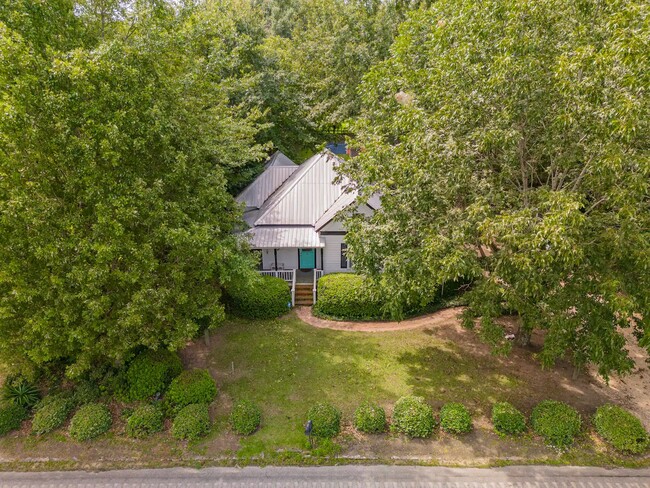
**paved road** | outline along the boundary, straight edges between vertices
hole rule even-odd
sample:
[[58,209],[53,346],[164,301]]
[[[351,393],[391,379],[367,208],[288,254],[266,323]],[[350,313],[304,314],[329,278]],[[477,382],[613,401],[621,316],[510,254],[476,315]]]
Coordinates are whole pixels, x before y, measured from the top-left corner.
[[273,487],[304,488],[353,488],[366,487],[397,488],[612,488],[650,488],[650,469],[640,470],[564,467],[513,467],[494,469],[460,469],[429,467],[369,466],[342,466],[309,468],[287,467],[210,468],[198,470],[176,468],[172,469],[117,471],[95,473],[79,472],[0,473],[0,488],[55,487],[150,488],[196,488],[219,487],[252,488]]

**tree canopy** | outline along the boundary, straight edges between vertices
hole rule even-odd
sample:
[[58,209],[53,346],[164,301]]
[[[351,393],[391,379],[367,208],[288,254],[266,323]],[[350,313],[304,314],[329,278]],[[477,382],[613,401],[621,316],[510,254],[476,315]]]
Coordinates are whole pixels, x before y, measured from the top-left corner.
[[516,313],[522,320],[520,335],[524,343],[534,329],[546,332],[541,359],[547,365],[568,354],[578,367],[594,362],[602,375],[631,370],[623,330],[632,328],[641,345],[650,350],[650,112],[648,47],[650,43],[650,9],[647,3],[632,0],[575,2],[567,0],[526,0],[490,1],[438,0],[427,10],[414,12],[401,26],[389,58],[370,70],[361,89],[363,109],[356,128],[361,155],[349,162],[344,170],[365,196],[381,193],[383,208],[368,220],[356,215],[348,221],[348,239],[355,267],[386,285],[382,291],[391,295],[393,311],[397,316],[407,303],[424,300],[447,281],[463,277],[475,279],[464,323],[471,327],[480,316],[480,333],[500,351],[510,348],[496,319],[504,313]]

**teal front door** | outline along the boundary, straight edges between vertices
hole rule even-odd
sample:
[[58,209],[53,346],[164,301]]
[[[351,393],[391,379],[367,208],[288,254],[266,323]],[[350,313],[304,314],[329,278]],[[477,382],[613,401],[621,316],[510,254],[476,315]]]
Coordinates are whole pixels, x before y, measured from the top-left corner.
[[316,253],[315,249],[299,249],[299,269],[314,269],[316,266]]

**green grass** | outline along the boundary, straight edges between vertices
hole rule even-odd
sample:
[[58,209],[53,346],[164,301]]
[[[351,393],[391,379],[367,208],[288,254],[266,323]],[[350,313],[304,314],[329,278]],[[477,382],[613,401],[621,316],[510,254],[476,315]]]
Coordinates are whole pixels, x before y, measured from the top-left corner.
[[400,396],[411,394],[423,396],[435,407],[451,400],[465,403],[472,411],[487,412],[492,402],[508,398],[521,386],[514,377],[503,374],[495,358],[483,358],[480,363],[465,354],[453,343],[440,340],[423,329],[402,332],[370,333],[345,332],[314,328],[291,315],[274,321],[231,321],[219,330],[211,356],[211,370],[217,373],[220,389],[234,400],[245,398],[255,401],[263,410],[262,428],[256,433],[242,440],[241,456],[248,456],[280,449],[301,449],[305,447],[303,428],[308,408],[314,403],[322,401],[330,402],[342,410],[344,420],[351,419],[354,409],[364,400],[372,400],[392,410],[392,405]]

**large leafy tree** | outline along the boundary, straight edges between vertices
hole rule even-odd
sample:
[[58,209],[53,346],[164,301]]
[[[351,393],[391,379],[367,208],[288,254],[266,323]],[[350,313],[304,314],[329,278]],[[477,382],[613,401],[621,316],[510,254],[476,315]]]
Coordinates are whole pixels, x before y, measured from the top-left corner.
[[[229,101],[229,80],[214,75],[214,63],[237,63],[234,46],[207,38],[188,11],[144,4],[129,11],[130,17],[112,26],[110,37],[65,39],[79,31],[70,27],[70,17],[41,24],[61,31],[42,33],[34,23],[22,23],[18,5],[13,13],[15,30],[0,22],[0,212],[0,351],[4,361],[38,366],[54,361],[66,362],[70,376],[82,373],[99,360],[124,360],[137,346],[178,348],[197,331],[200,322],[217,323],[223,318],[222,289],[252,270],[251,258],[232,233],[239,220],[239,210],[227,191],[228,177],[263,156],[263,147],[254,142],[259,127],[255,111],[247,114]],[[201,55],[210,41],[209,57]]]
[[357,127],[362,154],[344,168],[365,196],[381,193],[384,207],[371,218],[351,217],[348,238],[355,267],[383,282],[396,315],[409,303],[425,300],[446,281],[468,276],[475,280],[465,321],[469,326],[480,316],[481,334],[501,350],[509,348],[495,319],[505,311],[521,316],[520,340],[525,343],[534,329],[546,331],[542,360],[547,365],[568,354],[578,368],[594,362],[602,375],[631,370],[623,330],[632,327],[641,345],[650,350],[650,174],[650,6],[642,1],[492,0],[483,1],[439,0],[427,11],[415,12],[401,27],[389,59],[369,72],[362,88],[363,114]]

